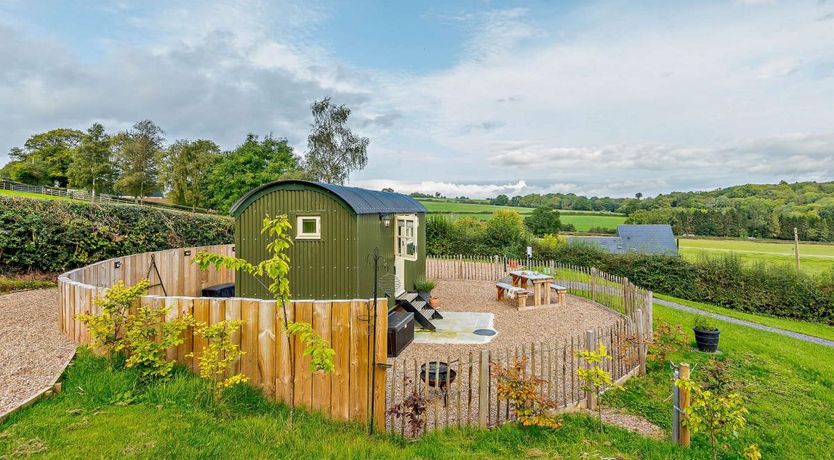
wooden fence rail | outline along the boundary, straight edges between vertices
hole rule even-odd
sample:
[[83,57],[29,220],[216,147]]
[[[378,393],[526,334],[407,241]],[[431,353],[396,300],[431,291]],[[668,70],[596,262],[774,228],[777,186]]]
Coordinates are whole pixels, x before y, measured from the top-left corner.
[[[594,268],[571,266],[547,260],[522,260],[493,257],[448,256],[427,258],[427,277],[434,279],[496,281],[515,269],[529,269],[552,274],[555,282],[566,287],[570,294],[587,298],[618,313],[621,319],[606,327],[577,333],[562,340],[534,342],[515,348],[482,350],[478,352],[450,353],[421,362],[415,360],[395,361],[388,371],[386,405],[391,408],[414,394],[422,395],[428,404],[424,416],[425,432],[448,427],[469,426],[492,427],[516,420],[514,408],[505,400],[498,397],[498,381],[490,365],[510,366],[525,358],[527,374],[541,380],[540,395],[556,403],[558,412],[592,407],[594,400],[583,391],[577,370],[587,364],[575,354],[581,350],[595,349],[602,342],[612,356],[601,364],[618,384],[645,370],[646,347],[651,339],[652,293],[636,286],[624,278],[598,271]],[[432,387],[426,384],[427,376],[420,370],[428,368],[431,361],[447,362],[455,375],[448,374],[445,380],[436,375],[434,380],[443,384]],[[407,420],[389,414],[386,420],[386,430],[405,435],[411,435]]]
[[[228,270],[200,270],[191,261],[199,251],[233,254],[232,245],[178,249],[133,255],[99,262],[59,276],[59,317],[61,332],[79,344],[90,344],[92,339],[87,329],[75,316],[81,312],[101,312],[94,300],[119,280],[130,286],[149,276],[152,286],[151,293],[140,298],[141,305],[169,307],[168,319],[191,314],[198,322],[213,324],[223,320],[245,320],[244,325],[233,339],[245,353],[229,372],[242,373],[271,399],[288,403],[293,392],[295,405],[341,420],[369,421],[372,397],[374,402],[373,419],[380,429],[384,426],[386,373],[382,366],[373,367],[374,355],[377,363],[386,363],[387,302],[383,299],[378,300],[375,316],[373,299],[332,301],[292,300],[287,306],[289,320],[310,322],[317,333],[330,342],[335,352],[335,370],[329,374],[311,372],[309,357],[303,355],[303,346],[294,338],[288,343],[280,304],[274,301],[242,298],[215,298],[199,297],[202,288],[209,285],[234,281],[234,273]],[[169,358],[198,372],[200,354],[208,344],[190,329],[184,332],[184,344],[166,351]],[[377,328],[376,344],[369,340],[375,323]],[[291,361],[295,363],[294,380],[290,369]]]

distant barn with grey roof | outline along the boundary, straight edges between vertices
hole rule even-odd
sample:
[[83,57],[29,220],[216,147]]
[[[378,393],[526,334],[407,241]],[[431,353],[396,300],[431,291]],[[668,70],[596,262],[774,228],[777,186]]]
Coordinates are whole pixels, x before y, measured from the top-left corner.
[[669,255],[677,255],[678,253],[676,241],[671,226],[663,224],[653,224],[649,225],[618,225],[616,236],[607,237],[595,236],[570,236],[569,241],[579,241],[594,244],[613,254],[637,253]]

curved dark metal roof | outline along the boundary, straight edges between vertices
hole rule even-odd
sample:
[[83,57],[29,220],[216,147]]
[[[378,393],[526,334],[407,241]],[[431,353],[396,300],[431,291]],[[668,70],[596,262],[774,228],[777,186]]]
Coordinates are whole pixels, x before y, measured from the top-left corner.
[[385,192],[325,183],[299,180],[278,180],[260,186],[250,191],[235,202],[230,210],[231,214],[237,216],[259,197],[276,188],[290,184],[302,184],[320,188],[335,195],[340,199],[357,214],[400,213],[427,213],[426,208],[412,197],[394,192]]

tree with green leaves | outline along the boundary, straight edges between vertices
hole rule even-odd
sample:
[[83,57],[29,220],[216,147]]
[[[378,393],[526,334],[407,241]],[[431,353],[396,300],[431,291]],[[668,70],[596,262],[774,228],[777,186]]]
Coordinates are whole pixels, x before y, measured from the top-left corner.
[[524,219],[524,223],[529,230],[537,236],[541,237],[545,235],[558,233],[561,227],[560,216],[559,211],[549,207],[538,207],[533,210],[533,212]]
[[[273,256],[256,264],[241,258],[212,253],[201,252],[196,255],[195,262],[204,270],[210,266],[246,272],[253,276],[256,281],[263,284],[265,280],[269,280],[267,288],[282,308],[282,320],[286,331],[287,347],[293,351],[296,343],[289,338],[294,335],[304,347],[303,355],[311,357],[311,371],[333,372],[335,365],[333,359],[335,352],[330,346],[328,342],[317,334],[310,323],[289,321],[287,310],[287,304],[291,299],[289,278],[290,260],[286,252],[292,243],[290,232],[292,227],[286,215],[274,217],[264,217],[261,234],[270,240],[266,248]],[[290,352],[290,381],[295,383],[295,371],[294,352]],[[294,385],[291,385],[289,398],[290,404],[290,424],[292,420],[294,402]]]
[[212,141],[199,139],[194,141],[184,140],[178,140],[162,152],[160,164],[160,175],[161,181],[167,191],[167,196],[170,201],[176,204],[194,207],[205,207],[207,203],[206,188],[207,178],[213,166],[220,158],[220,147]]
[[238,198],[257,186],[283,178],[304,178],[300,170],[298,157],[294,155],[293,150],[286,139],[276,138],[271,135],[265,136],[261,141],[255,134],[248,134],[245,141],[233,150],[222,154],[202,183],[202,193],[206,198],[207,207],[218,210],[227,211]]
[[164,136],[164,131],[150,120],[144,120],[134,124],[132,130],[117,135],[117,143],[119,147],[116,155],[118,167],[121,173],[115,185],[116,189],[128,195],[141,199],[159,190],[158,176],[159,170],[159,156],[163,148]]
[[10,161],[3,169],[4,175],[13,180],[32,185],[66,187],[68,183],[67,171],[73,159],[73,151],[83,137],[83,133],[77,130],[62,128],[32,135],[24,144],[23,148],[15,147],[9,153]]
[[355,170],[362,170],[367,164],[367,148],[369,144],[369,138],[354,135],[347,124],[351,110],[344,105],[332,105],[330,98],[327,97],[319,101],[315,101],[311,106],[313,118],[312,130],[308,137],[308,149],[306,157],[306,169],[312,178],[319,181],[337,184],[344,184],[351,172]]
[[83,135],[79,144],[74,150],[72,162],[68,170],[69,184],[73,187],[86,189],[95,192],[111,192],[116,179],[116,169],[113,160],[112,139],[105,131],[103,126],[95,122]]

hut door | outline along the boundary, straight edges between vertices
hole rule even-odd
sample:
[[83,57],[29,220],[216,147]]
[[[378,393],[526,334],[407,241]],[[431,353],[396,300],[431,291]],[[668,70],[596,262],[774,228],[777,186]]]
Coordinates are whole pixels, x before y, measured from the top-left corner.
[[396,282],[395,283],[395,291],[397,296],[405,292],[405,259],[399,256],[395,256],[395,263],[394,265]]

